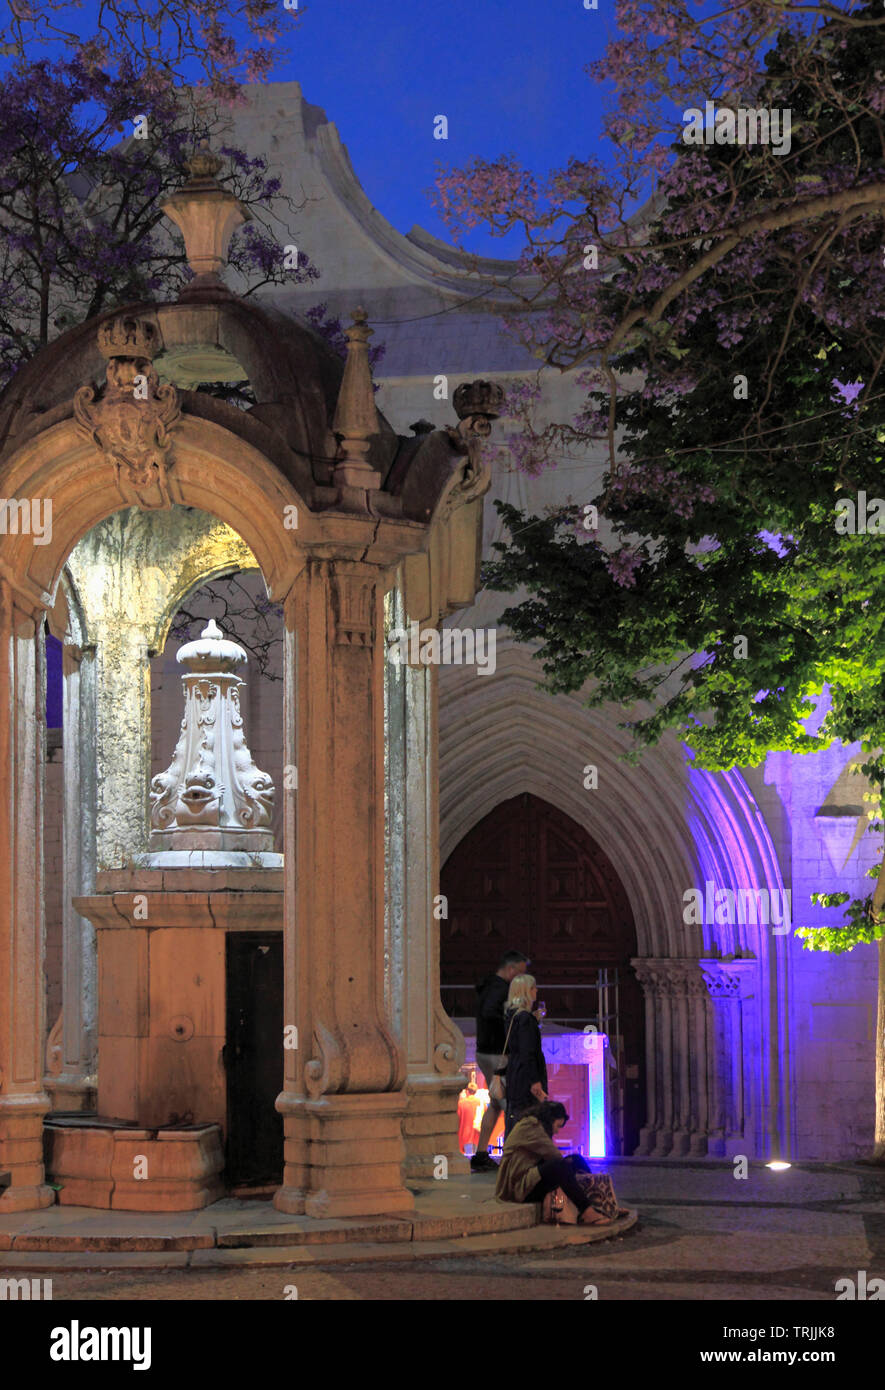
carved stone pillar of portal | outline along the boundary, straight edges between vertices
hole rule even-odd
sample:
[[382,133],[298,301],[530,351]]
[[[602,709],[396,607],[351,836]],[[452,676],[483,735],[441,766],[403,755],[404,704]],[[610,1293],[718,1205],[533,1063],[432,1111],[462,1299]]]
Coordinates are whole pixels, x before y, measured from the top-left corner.
[[285,1051],[285,1083],[276,1107],[285,1118],[285,1178],[273,1201],[279,1210],[311,1216],[368,1215],[413,1209],[414,1200],[402,1179],[405,1059],[385,1007],[385,809],[383,601],[390,577],[382,567],[354,559],[310,556],[285,601],[287,656],[286,703],[286,762],[298,768],[298,791],[285,804],[285,1023],[296,1027],[300,1047]]
[[707,1153],[710,1127],[709,1002],[706,985],[697,960],[645,958],[631,961],[645,993],[648,1114],[646,1125],[641,1129],[637,1155],[667,1156],[700,1155]]
[[[457,1103],[465,1079],[459,1070],[464,1058],[464,1036],[443,1011],[439,991],[439,920],[444,908],[439,898],[437,714],[437,667],[403,663],[394,647],[393,660],[386,661],[386,758],[387,804],[386,827],[387,894],[386,916],[388,1005],[393,1026],[406,1051],[408,1108],[403,1128],[406,1149],[405,1176],[423,1178],[469,1172],[469,1165],[458,1146]],[[403,632],[409,626],[401,591],[397,587],[388,594],[385,606],[387,633]]]
[[744,1086],[744,1060],[747,1041],[742,1003],[754,992],[757,979],[758,962],[753,958],[733,960],[706,959],[699,962],[712,1003],[712,1036],[717,1082],[713,1152],[729,1157],[753,1151],[753,1136],[749,1131],[749,1108]]
[[44,1042],[43,813],[42,773],[45,756],[45,684],[39,626],[43,616],[20,599],[5,580],[0,579],[0,862],[0,1171],[10,1173],[10,1183],[0,1191],[0,1212],[44,1208],[53,1202],[53,1191],[44,1181],[42,1128],[50,1102],[43,1085]]
[[95,732],[96,704],[94,648],[84,649],[66,640],[63,649],[64,708],[63,726],[66,733],[64,752],[62,946],[63,1002],[57,1069],[45,1079],[54,1112],[88,1111],[95,1110],[97,1077],[97,969],[95,927],[73,907],[73,898],[90,892],[95,882]]

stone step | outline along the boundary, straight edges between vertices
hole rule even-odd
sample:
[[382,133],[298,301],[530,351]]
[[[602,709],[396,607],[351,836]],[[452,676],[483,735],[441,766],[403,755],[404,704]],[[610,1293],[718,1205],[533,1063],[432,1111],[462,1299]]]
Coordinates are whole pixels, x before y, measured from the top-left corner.
[[[539,1225],[449,1238],[378,1240],[353,1239],[331,1243],[301,1243],[284,1246],[265,1243],[248,1247],[208,1246],[184,1247],[167,1244],[162,1249],[127,1246],[107,1249],[84,1248],[14,1249],[4,1253],[2,1263],[4,1271],[151,1270],[166,1268],[195,1269],[261,1267],[281,1267],[390,1261],[405,1262],[452,1256],[509,1254],[588,1245],[620,1237],[637,1224],[638,1212],[631,1210],[613,1225],[601,1228]],[[363,1222],[358,1231],[366,1231]]]

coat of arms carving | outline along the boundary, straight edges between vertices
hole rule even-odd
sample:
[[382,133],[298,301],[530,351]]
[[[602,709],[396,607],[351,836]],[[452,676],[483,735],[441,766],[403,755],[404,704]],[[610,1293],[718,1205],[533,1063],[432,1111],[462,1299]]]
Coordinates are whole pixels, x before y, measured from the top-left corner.
[[74,414],[80,426],[114,465],[117,485],[125,504],[146,509],[169,508],[172,504],[168,473],[171,465],[168,456],[171,445],[169,431],[180,416],[179,395],[174,385],[161,383],[151,360],[159,345],[159,333],[152,321],[128,316],[108,321],[99,328],[99,348],[108,360],[105,387],[97,393],[93,385],[81,387],[74,395]]

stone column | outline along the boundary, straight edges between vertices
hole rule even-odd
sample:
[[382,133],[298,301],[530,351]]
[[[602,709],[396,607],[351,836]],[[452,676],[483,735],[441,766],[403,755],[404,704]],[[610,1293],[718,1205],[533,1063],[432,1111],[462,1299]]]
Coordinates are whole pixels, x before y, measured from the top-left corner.
[[752,993],[756,983],[757,963],[754,959],[728,961],[709,959],[699,963],[712,1002],[713,1018],[713,1041],[718,1079],[716,1134],[717,1143],[714,1151],[728,1157],[750,1152],[754,1147],[744,1083],[744,1060],[747,1042],[742,1001]]
[[5,580],[0,579],[0,870],[0,1172],[11,1174],[9,1185],[0,1190],[0,1212],[41,1208],[51,1205],[54,1193],[44,1182],[42,1127],[50,1102],[43,1085],[44,1034],[43,767],[45,752],[44,682],[39,635],[40,617],[24,606]]
[[658,1042],[660,1030],[658,999],[652,985],[650,971],[641,969],[643,962],[634,959],[632,963],[643,987],[645,1014],[645,1072],[646,1094],[646,1123],[640,1129],[639,1143],[635,1151],[635,1156],[650,1156],[655,1149],[658,1133],[663,1125],[661,1101],[661,1084],[659,1074],[659,1047]]
[[649,1105],[647,1123],[641,1130],[637,1154],[657,1156],[699,1156],[707,1153],[710,1124],[709,1062],[707,1046],[709,1004],[704,980],[694,959],[637,959],[632,962],[646,997],[646,1038]]
[[54,1111],[90,1111],[96,1109],[97,973],[95,927],[74,909],[72,899],[91,892],[95,882],[96,726],[95,648],[82,649],[66,641],[63,648],[64,716],[63,900],[62,913],[63,1008],[60,1071],[46,1080]]
[[285,601],[287,637],[286,761],[297,766],[298,794],[287,798],[285,818],[285,897],[286,1025],[296,1025],[299,1048],[285,1051],[285,1089],[276,1102],[285,1126],[285,1180],[273,1200],[278,1209],[313,1216],[367,1215],[408,1210],[415,1204],[402,1179],[405,1059],[385,1007],[385,818],[383,597],[389,586],[388,574],[376,565],[348,558],[311,556]]
[[[439,920],[445,906],[439,901],[438,747],[437,724],[438,668],[431,666],[412,666],[388,659],[386,672],[387,852],[387,987],[392,1021],[406,1051],[408,1111],[404,1123],[406,1177],[429,1178],[440,1175],[439,1159],[445,1158],[444,1174],[467,1173],[470,1165],[458,1148],[457,1101],[465,1079],[459,1070],[464,1058],[464,1037],[444,1012],[439,995]],[[409,625],[400,590],[393,589],[387,599],[387,630],[406,630]]]

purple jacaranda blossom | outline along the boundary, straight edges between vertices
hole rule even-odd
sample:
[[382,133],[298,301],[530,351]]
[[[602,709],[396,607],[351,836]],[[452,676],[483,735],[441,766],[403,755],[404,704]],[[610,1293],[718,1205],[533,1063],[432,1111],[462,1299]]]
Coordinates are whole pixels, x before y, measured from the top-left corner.
[[635,587],[636,579],[636,573],[641,567],[643,563],[643,556],[628,547],[624,547],[607,558],[606,566],[614,581],[622,587],[629,588]]
[[[43,345],[74,324],[116,304],[154,298],[174,298],[190,275],[181,238],[161,235],[159,207],[187,178],[186,163],[203,133],[223,159],[218,177],[245,205],[260,208],[260,217],[272,216],[280,193],[279,179],[269,176],[267,161],[211,138],[224,128],[217,117],[206,117],[191,91],[174,91],[125,57],[110,72],[76,57],[55,61],[18,62],[8,69],[0,89],[0,257],[0,385]],[[258,218],[236,232],[230,248],[230,264],[251,283],[299,283],[319,273],[305,258],[296,270],[285,269],[278,238]],[[135,117],[144,117],[146,139],[135,137]]]
[[864,383],[860,381],[849,383],[843,383],[835,379],[833,384],[836,388],[836,394],[833,398],[841,397],[848,405],[852,404],[863,389]]

